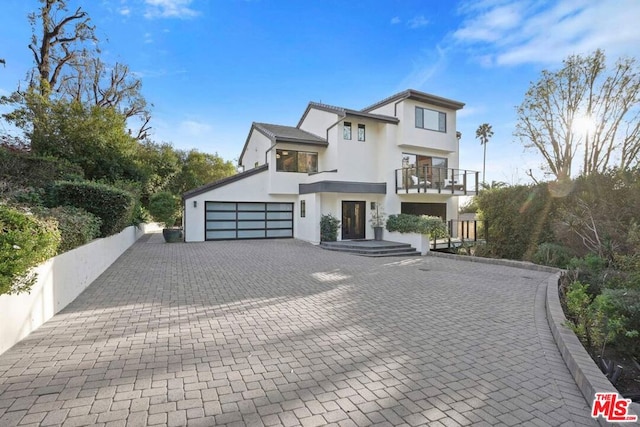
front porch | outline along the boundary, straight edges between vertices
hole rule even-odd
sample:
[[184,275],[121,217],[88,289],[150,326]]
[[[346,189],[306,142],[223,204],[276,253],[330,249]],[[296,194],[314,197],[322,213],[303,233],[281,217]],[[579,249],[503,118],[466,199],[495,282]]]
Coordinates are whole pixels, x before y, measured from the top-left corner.
[[406,167],[395,170],[395,183],[396,193],[402,193],[411,194],[418,193],[464,195],[476,195],[480,189],[479,178],[479,172],[467,170],[437,167],[427,166],[419,167]]

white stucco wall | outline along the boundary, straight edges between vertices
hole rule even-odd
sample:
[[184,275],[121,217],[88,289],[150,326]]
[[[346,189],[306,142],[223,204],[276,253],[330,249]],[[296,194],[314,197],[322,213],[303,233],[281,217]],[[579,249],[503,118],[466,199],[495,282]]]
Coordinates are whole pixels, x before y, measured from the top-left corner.
[[299,127],[301,129],[323,138],[327,138],[327,130],[338,121],[340,120],[338,114],[311,107],[304,118]]
[[40,326],[69,304],[101,274],[127,249],[140,237],[145,233],[160,230],[156,223],[138,228],[131,226],[116,235],[105,238],[97,239],[92,242],[52,258],[35,268],[37,280],[30,292],[16,295],[0,295],[0,355]]
[[270,139],[259,131],[254,129],[252,129],[248,140],[247,147],[241,162],[239,166],[244,166],[245,170],[254,169],[256,161],[261,166],[265,163],[265,154],[266,152],[272,144]]

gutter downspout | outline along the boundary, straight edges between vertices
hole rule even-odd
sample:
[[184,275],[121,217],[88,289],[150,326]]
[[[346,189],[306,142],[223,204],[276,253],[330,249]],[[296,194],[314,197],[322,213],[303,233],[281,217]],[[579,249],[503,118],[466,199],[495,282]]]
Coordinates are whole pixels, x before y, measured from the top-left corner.
[[397,105],[401,102],[402,102],[410,97],[410,94],[408,94],[406,95],[396,102],[394,104],[394,117],[398,118],[397,117]]
[[273,143],[265,152],[265,164],[268,164],[268,153],[277,145],[277,141],[276,138],[274,138]]

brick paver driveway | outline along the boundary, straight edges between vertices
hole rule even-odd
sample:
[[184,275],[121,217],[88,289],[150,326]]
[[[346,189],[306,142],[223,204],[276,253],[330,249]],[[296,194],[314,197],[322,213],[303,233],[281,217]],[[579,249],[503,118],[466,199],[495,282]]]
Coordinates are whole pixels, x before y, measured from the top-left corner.
[[371,259],[331,252],[293,240],[179,244],[167,245],[156,235],[137,243],[71,305],[0,358],[0,425],[176,425],[344,425],[559,425],[592,424],[588,408],[561,359],[546,323],[543,304],[545,273],[431,257]]

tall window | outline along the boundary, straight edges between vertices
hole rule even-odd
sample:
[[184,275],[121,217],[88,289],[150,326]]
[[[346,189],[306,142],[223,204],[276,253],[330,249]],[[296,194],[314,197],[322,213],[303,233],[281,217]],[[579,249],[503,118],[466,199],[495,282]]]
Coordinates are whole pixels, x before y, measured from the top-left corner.
[[358,141],[365,141],[365,125],[363,124],[358,124]]
[[305,200],[301,200],[300,203],[300,215],[302,218],[306,217],[306,202]]
[[343,131],[343,139],[347,140],[351,140],[352,139],[351,122],[344,122]]
[[285,172],[301,172],[306,173],[313,172],[317,172],[317,153],[296,151],[292,150],[276,150],[276,171]]
[[416,107],[415,112],[415,117],[416,127],[431,130],[442,132],[446,132],[446,113],[419,107]]

